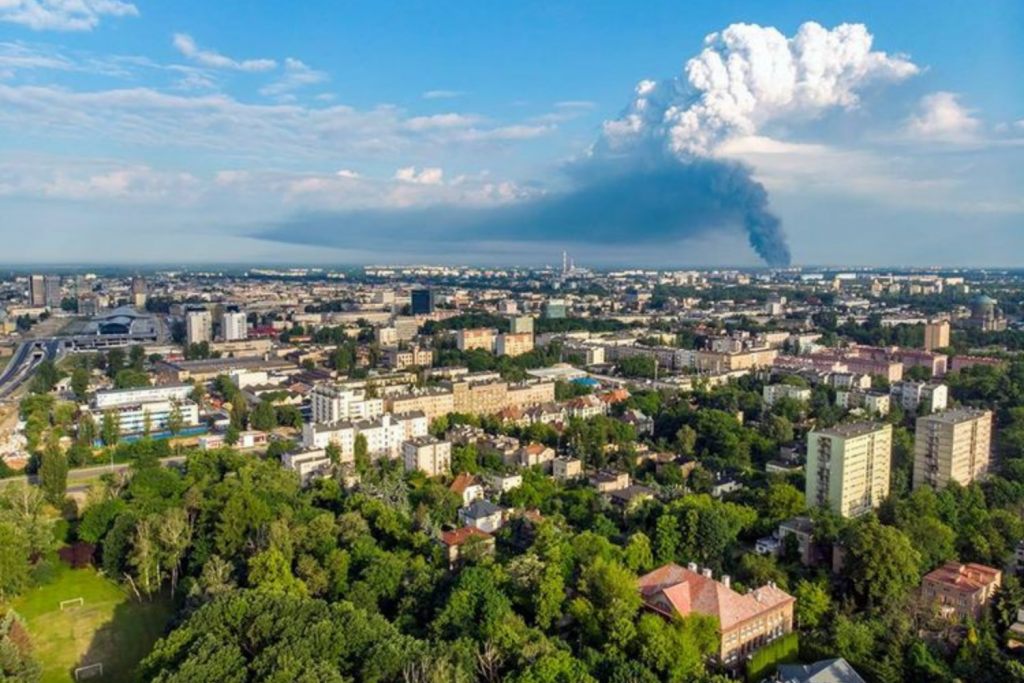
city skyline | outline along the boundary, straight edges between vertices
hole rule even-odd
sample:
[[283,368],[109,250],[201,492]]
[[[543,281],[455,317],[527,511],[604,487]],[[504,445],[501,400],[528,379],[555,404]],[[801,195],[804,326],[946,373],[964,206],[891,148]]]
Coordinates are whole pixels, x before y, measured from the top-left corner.
[[[406,7],[397,14],[358,4],[305,3],[299,8],[261,10],[139,2],[39,3],[25,0],[0,9],[0,208],[8,218],[0,228],[4,264],[311,263],[429,262],[538,265],[565,247],[594,266],[759,266],[730,197],[709,209],[707,184],[683,193],[662,230],[660,206],[631,200],[633,185],[619,182],[623,157],[641,184],[670,162],[710,164],[767,190],[766,215],[779,217],[795,264],[1002,266],[1024,245],[1019,194],[1024,115],[1020,91],[1008,87],[1023,49],[1012,40],[1023,16],[1015,2],[990,2],[974,10],[928,6],[929,28],[910,29],[924,2],[888,7],[881,3],[794,3],[768,8],[744,1],[680,11],[667,2],[632,8],[561,2],[475,9],[458,2]],[[967,35],[985,36],[984,44],[965,52],[949,47]],[[599,230],[593,224],[610,207],[626,207]],[[692,189],[672,165],[667,187]]]

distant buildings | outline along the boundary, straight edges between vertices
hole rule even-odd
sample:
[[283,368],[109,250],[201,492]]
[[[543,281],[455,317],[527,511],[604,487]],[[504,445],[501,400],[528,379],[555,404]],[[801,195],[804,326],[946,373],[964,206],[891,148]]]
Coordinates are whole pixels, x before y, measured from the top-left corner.
[[951,327],[949,321],[945,320],[927,322],[924,327],[924,349],[927,351],[934,351],[937,349],[948,348],[950,345],[950,333]]
[[771,407],[779,400],[783,398],[787,398],[803,402],[809,402],[811,398],[811,391],[809,388],[785,384],[776,384],[774,385],[765,385],[763,389],[763,401],[766,406]]
[[186,340],[187,344],[199,344],[205,342],[211,342],[213,338],[212,314],[209,310],[199,307],[194,307],[186,310],[185,314]]
[[918,418],[916,424],[913,484],[915,489],[927,484],[936,490],[943,489],[951,480],[966,486],[988,472],[991,454],[992,413],[988,411],[960,409]]
[[435,296],[433,290],[427,289],[415,289],[411,291],[411,311],[412,315],[428,315],[434,312],[435,306]]
[[486,328],[478,328],[458,330],[456,337],[457,346],[460,351],[465,352],[478,349],[493,351],[495,346],[495,330]]
[[86,412],[90,413],[98,425],[105,414],[110,413],[117,418],[120,436],[128,436],[142,434],[148,429],[154,433],[166,430],[172,415],[176,413],[181,420],[181,428],[190,428],[199,425],[199,417],[198,406],[189,397],[193,389],[192,385],[183,384],[178,385],[119,390],[96,391]]
[[906,411],[915,413],[923,407],[924,412],[934,413],[945,410],[948,404],[948,387],[943,384],[931,382],[921,382],[903,381],[891,384],[890,391],[892,401],[899,405]]
[[568,305],[564,299],[552,299],[547,301],[544,307],[544,317],[548,319],[563,319],[567,317],[568,309]]
[[1004,331],[1007,327],[1007,322],[995,299],[983,294],[980,294],[971,301],[971,316],[963,322],[967,327],[975,327],[983,331]]
[[510,325],[510,334],[534,334],[534,320],[532,316],[514,316],[509,319]]
[[506,356],[516,357],[533,351],[534,347],[534,337],[532,332],[525,332],[516,334],[510,333],[502,334],[498,335],[496,345],[496,353],[500,356]]
[[248,322],[247,315],[237,307],[226,307],[222,315],[221,322],[221,335],[224,341],[238,341],[247,339],[248,335]]
[[42,308],[46,306],[45,276],[37,274],[29,275],[29,303],[31,307],[38,308]]
[[430,477],[435,477],[449,474],[451,470],[451,442],[443,441],[430,436],[424,436],[403,442],[402,449],[404,467],[406,471],[420,470]]
[[841,517],[855,517],[876,508],[888,494],[890,483],[892,432],[892,426],[870,423],[843,424],[827,429],[810,431],[807,438],[808,454],[807,458],[806,499],[810,506],[826,506]]
[[136,275],[132,280],[131,289],[131,305],[138,309],[145,309],[148,298],[148,284],[145,278],[140,275]]
[[315,387],[310,395],[312,420],[315,423],[334,423],[344,421],[375,419],[384,414],[384,403],[382,399],[367,397],[365,390],[346,388],[338,385],[322,384]]

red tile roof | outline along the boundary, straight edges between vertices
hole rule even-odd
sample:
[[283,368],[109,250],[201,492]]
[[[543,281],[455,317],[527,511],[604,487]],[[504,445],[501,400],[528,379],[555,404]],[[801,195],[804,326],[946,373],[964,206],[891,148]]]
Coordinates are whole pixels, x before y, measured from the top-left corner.
[[951,560],[941,567],[931,572],[924,577],[924,582],[938,584],[951,588],[964,593],[974,593],[990,586],[1001,578],[1001,572],[997,569],[974,563],[963,565]]
[[648,606],[657,611],[669,614],[676,613],[683,616],[693,613],[719,618],[721,631],[727,631],[741,623],[786,603],[795,602],[794,598],[771,584],[743,595],[708,577],[675,564],[668,564],[638,579],[639,590]]
[[459,494],[463,494],[469,486],[475,484],[475,478],[473,475],[466,473],[462,473],[457,476],[450,486],[450,490]]
[[470,526],[451,531],[443,532],[441,536],[442,543],[448,546],[460,546],[475,538],[484,540],[493,538],[491,535],[475,527]]

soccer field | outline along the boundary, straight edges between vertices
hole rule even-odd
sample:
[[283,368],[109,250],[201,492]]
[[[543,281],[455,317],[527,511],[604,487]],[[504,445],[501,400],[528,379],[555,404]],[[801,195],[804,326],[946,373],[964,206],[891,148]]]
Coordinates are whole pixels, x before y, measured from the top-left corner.
[[[104,675],[88,679],[100,683],[128,683],[135,667],[161,635],[172,613],[171,605],[162,599],[149,604],[135,602],[116,584],[100,576],[93,570],[68,570],[63,571],[54,583],[33,589],[11,605],[27,622],[36,656],[44,668],[42,683],[67,683],[74,680],[74,669],[85,665],[102,664]],[[61,609],[61,601],[72,601],[82,597],[82,604],[67,604]]]

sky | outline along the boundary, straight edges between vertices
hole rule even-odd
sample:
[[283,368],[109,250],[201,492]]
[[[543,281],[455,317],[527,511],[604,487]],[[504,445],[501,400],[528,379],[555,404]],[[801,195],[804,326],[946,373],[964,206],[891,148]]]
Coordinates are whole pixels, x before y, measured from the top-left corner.
[[1021,266],[1024,241],[1024,3],[1015,0],[716,1],[424,0],[364,1],[0,0],[0,264],[369,263],[558,264],[564,249],[591,266],[850,265]]

